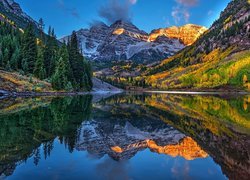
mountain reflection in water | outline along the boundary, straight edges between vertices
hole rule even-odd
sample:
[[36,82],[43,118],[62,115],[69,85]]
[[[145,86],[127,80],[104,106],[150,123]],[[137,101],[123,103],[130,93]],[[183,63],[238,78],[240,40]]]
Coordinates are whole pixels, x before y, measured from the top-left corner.
[[[121,94],[108,97],[98,97],[89,95],[74,97],[51,97],[4,99],[0,100],[0,177],[14,179],[22,177],[34,177],[41,171],[45,173],[40,178],[51,178],[60,174],[62,179],[69,177],[82,178],[109,179],[105,175],[97,177],[98,172],[102,163],[107,163],[116,170],[124,165],[128,170],[126,178],[133,178],[137,179],[148,178],[157,171],[159,179],[166,178],[186,178],[187,173],[192,178],[243,179],[248,179],[250,175],[250,96],[222,97],[199,95],[149,94]],[[69,161],[74,164],[74,170],[62,171],[56,170],[48,172],[48,166],[58,170]],[[175,170],[178,164],[191,166],[183,169],[184,174]],[[169,158],[165,168],[161,166],[165,158]],[[141,163],[142,158],[152,164]],[[142,176],[142,168],[149,170]],[[85,163],[86,173],[82,169],[82,163]],[[61,159],[56,159],[59,154]],[[86,157],[82,157],[85,153]]]

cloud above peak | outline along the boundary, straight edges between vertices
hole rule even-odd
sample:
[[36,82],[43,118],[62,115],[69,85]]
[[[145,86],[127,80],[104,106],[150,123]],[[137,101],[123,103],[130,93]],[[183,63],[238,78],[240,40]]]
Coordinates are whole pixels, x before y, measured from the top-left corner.
[[136,4],[137,2],[137,0],[130,0],[128,1],[132,4]]
[[136,4],[138,0],[109,0],[108,3],[101,6],[98,12],[99,16],[105,20],[106,20],[107,23],[113,23],[118,20],[129,21],[131,21],[132,20],[131,7]]
[[178,7],[174,7],[171,14],[174,19],[175,23],[178,24],[179,24],[180,21],[184,19],[185,22],[188,23],[190,16],[190,14],[188,10],[184,8]]
[[200,0],[175,0],[178,4],[188,7],[193,7],[197,5],[198,5],[199,1]]
[[66,6],[64,0],[59,0],[57,1],[58,3],[59,8],[65,12],[67,14],[69,14],[74,17],[78,19],[80,19],[80,15],[76,8],[71,8]]
[[177,5],[173,7],[171,14],[175,22],[175,24],[179,25],[178,24],[182,21],[185,21],[185,23],[188,23],[191,15],[189,11],[189,9],[198,5],[199,4],[199,0],[175,0],[176,4]]

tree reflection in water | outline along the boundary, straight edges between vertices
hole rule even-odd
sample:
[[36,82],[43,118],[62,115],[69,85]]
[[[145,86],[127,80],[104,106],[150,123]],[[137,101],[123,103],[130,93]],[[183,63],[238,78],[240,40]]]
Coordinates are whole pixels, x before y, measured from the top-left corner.
[[59,139],[65,146],[70,154],[75,150],[80,151],[86,151],[96,157],[100,158],[106,155],[117,161],[127,160],[132,158],[140,151],[147,149],[154,153],[165,154],[174,157],[180,156],[188,160],[211,157],[219,164],[224,174],[231,179],[245,179],[250,176],[249,172],[250,168],[249,152],[250,146],[250,120],[250,96],[225,97],[190,95],[144,94],[120,94],[93,103],[91,95],[72,97],[62,97],[54,98],[50,97],[36,98],[31,98],[3,99],[0,103],[0,175],[11,176],[18,165],[23,163],[28,159],[32,157],[35,165],[38,165],[41,157],[49,158],[53,149],[55,139]]

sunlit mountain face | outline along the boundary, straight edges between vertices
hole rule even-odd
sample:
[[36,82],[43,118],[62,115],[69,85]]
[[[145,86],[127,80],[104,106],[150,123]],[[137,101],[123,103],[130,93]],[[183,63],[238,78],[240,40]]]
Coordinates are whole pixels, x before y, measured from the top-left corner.
[[[41,178],[51,178],[55,175],[62,178],[72,177],[77,178],[100,178],[100,176],[106,176],[111,172],[121,167],[121,175],[131,178],[140,177],[150,177],[157,171],[158,177],[167,178],[179,177],[202,178],[204,174],[208,172],[207,177],[218,179],[248,179],[250,166],[249,159],[250,150],[249,137],[249,129],[250,97],[245,95],[233,97],[205,95],[178,95],[156,94],[119,94],[121,95],[94,96],[90,95],[74,97],[42,98],[31,98],[5,99],[0,101],[0,117],[1,121],[0,130],[0,176],[12,178],[19,177],[25,178],[30,177],[35,177],[42,172]],[[68,170],[61,171],[64,167]]]
[[[90,60],[105,63],[115,61],[131,60],[131,61],[144,64],[148,64],[165,59],[166,58],[173,55],[177,52],[183,49],[184,47],[189,46],[195,42],[203,33],[207,31],[207,28],[198,25],[190,24],[185,25],[179,27],[175,26],[167,28],[163,28],[154,30],[153,29],[151,33],[147,33],[139,28],[131,22],[119,20],[109,26],[104,23],[99,22],[93,25],[88,29],[80,29],[77,33],[80,45],[84,55]],[[66,36],[60,40],[61,42],[65,41],[67,42],[70,36]]]
[[199,145],[191,138],[189,137],[184,137],[179,143],[171,145],[161,146],[157,144],[154,140],[145,140],[140,143],[131,144],[123,149],[121,147],[117,146],[111,147],[111,151],[112,150],[116,153],[120,153],[120,154],[130,150],[131,149],[142,147],[143,148],[149,148],[152,152],[156,152],[156,153],[169,155],[173,157],[181,156],[187,160],[193,160],[197,158],[205,158],[209,155],[204,151],[203,151]]
[[166,37],[179,39],[182,42],[187,46],[192,45],[203,33],[207,31],[207,28],[198,25],[189,24],[179,27],[174,26],[169,28],[154,30],[149,36],[149,41],[155,41],[158,37],[162,36],[166,36]]

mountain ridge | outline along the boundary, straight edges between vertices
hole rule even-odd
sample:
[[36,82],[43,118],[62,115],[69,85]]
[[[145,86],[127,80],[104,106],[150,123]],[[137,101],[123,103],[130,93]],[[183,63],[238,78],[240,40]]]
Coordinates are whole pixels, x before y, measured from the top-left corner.
[[154,30],[149,34],[149,39],[150,41],[154,41],[157,37],[162,36],[164,36],[172,38],[176,38],[183,42],[186,46],[192,45],[203,33],[207,31],[207,29],[206,27],[193,24],[185,24],[187,25],[179,26],[173,26],[166,28],[162,28]]
[[[173,38],[164,34],[157,36],[154,40],[150,39],[150,35],[151,35],[140,29],[130,22],[118,20],[109,26],[102,22],[96,24],[92,26],[88,29],[81,29],[75,33],[77,33],[79,39],[79,43],[82,47],[83,54],[91,60],[98,61],[107,61],[128,60],[132,60],[139,63],[150,63],[161,60],[173,55],[177,52],[195,41],[194,37],[192,41],[187,44],[182,42],[181,38],[176,36]],[[201,31],[190,31],[196,35],[189,35],[192,36],[198,37],[206,28],[198,25],[194,25],[190,28],[196,27]],[[59,41],[68,41],[69,36],[66,36]]]
[[36,29],[37,27],[38,29],[38,23],[32,18],[24,12],[19,4],[13,0],[0,0],[0,20],[9,21],[11,21],[12,24],[22,29],[26,28],[29,23],[32,23]]
[[190,88],[198,89],[207,88],[218,88],[223,87],[231,89],[232,87],[240,89],[250,90],[250,85],[249,81],[250,77],[249,67],[250,63],[249,53],[250,45],[250,3],[245,0],[232,0],[221,14],[219,19],[215,21],[209,30],[205,33],[192,45],[187,47],[183,50],[175,55],[163,61],[159,65],[149,68],[141,76],[146,76],[145,81],[150,87],[164,89],[183,89]]

